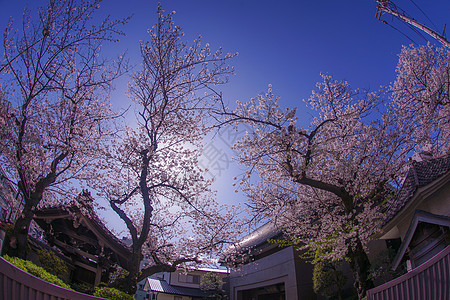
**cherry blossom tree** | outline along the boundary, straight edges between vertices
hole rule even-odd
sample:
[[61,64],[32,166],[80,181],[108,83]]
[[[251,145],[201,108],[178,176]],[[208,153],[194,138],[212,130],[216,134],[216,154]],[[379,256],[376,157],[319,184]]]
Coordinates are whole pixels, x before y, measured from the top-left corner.
[[[126,289],[131,293],[135,290],[137,281],[157,272],[171,271],[190,262],[202,262],[214,252],[219,250],[237,225],[233,211],[218,205],[210,188],[211,181],[203,177],[204,170],[197,165],[202,149],[202,140],[209,131],[208,114],[217,101],[215,86],[226,82],[234,70],[226,64],[233,55],[223,54],[221,50],[212,53],[208,44],[202,44],[200,38],[189,45],[184,40],[181,28],[175,25],[173,19],[174,12],[166,14],[158,4],[157,21],[149,32],[149,41],[141,42],[142,68],[133,75],[129,88],[129,93],[136,106],[137,126],[127,126],[123,134],[105,146],[103,158],[98,164],[98,179],[91,184],[109,203],[111,207],[124,222],[132,241],[129,274],[124,281]],[[139,271],[140,263],[144,257],[149,258],[149,264]]]
[[315,262],[348,260],[355,279],[355,286],[361,299],[373,284],[368,275],[370,264],[367,255],[368,238],[376,231],[381,217],[379,208],[390,193],[389,186],[402,170],[409,148],[403,136],[398,134],[398,128],[388,113],[378,118],[380,112],[387,111],[379,94],[354,90],[347,82],[334,80],[331,76],[323,75],[323,82],[317,83],[317,88],[306,102],[316,115],[308,127],[300,126],[294,109],[281,109],[270,87],[267,93],[244,103],[238,102],[236,110],[222,113],[226,118],[223,124],[246,125],[251,129],[234,146],[240,153],[239,162],[247,167],[246,173],[240,180],[241,187],[249,200],[249,204],[256,218],[270,219],[288,236],[289,242],[304,250],[307,256],[315,258]]
[[112,20],[107,18],[99,22],[92,20],[99,7],[100,1],[89,2],[72,0],[54,0],[38,10],[35,17],[30,10],[25,9],[21,26],[16,30],[15,23],[11,20],[3,35],[3,57],[1,62],[0,133],[0,162],[8,175],[9,180],[17,186],[24,199],[24,205],[22,213],[15,224],[13,236],[18,244],[18,255],[25,258],[28,229],[35,209],[44,202],[51,203],[57,201],[68,200],[77,195],[73,187],[74,180],[86,177],[90,162],[96,155],[99,149],[99,141],[109,134],[109,130],[104,121],[113,115],[109,107],[108,92],[112,81],[122,73],[122,60],[109,62],[99,56],[102,43],[116,41],[121,34],[120,28],[127,20]]
[[429,149],[436,155],[449,153],[450,131],[450,50],[445,46],[437,47],[429,45],[402,47],[397,68],[397,79],[390,87],[392,94],[392,109],[403,132],[410,137],[412,143],[420,149],[432,145],[434,149]]

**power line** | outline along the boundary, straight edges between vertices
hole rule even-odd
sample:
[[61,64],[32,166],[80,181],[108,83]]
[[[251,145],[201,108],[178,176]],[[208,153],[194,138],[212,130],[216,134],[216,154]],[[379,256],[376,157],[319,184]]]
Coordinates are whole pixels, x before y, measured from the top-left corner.
[[[403,12],[399,12],[399,9],[392,1],[388,0],[376,0],[377,4],[377,9],[376,16],[380,21],[384,12],[388,13],[394,16],[410,25],[415,27],[423,31],[431,36],[440,42],[446,47],[450,47],[450,43],[444,36],[439,34],[435,31],[428,27],[420,23],[414,19],[410,17],[401,9],[400,10]],[[419,33],[414,31],[420,35]],[[388,22],[383,21],[386,23]]]
[[386,24],[389,26],[400,33],[401,34],[411,41],[412,43],[417,44],[419,44],[415,41],[405,33],[400,30],[394,26],[385,21],[382,22]]
[[435,30],[438,30],[437,26],[434,23],[427,15],[415,2],[416,1],[410,0],[416,7],[416,8],[420,10],[421,12],[428,20],[433,26]]

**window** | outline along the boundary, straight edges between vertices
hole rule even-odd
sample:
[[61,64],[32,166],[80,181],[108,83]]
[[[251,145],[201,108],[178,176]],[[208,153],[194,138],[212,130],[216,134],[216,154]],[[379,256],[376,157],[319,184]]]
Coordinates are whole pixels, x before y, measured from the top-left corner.
[[178,276],[178,281],[181,283],[186,283],[199,284],[200,282],[200,275],[192,275],[179,273]]

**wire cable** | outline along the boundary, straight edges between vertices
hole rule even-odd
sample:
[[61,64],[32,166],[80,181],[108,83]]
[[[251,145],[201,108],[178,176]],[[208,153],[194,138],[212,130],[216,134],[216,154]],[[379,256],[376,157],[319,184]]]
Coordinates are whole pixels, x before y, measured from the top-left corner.
[[403,35],[413,43],[417,45],[418,43],[411,38],[406,34],[394,26],[385,21],[383,22],[389,26]]
[[416,8],[420,10],[421,12],[428,20],[433,26],[436,31],[438,31],[438,29],[436,25],[434,23],[427,15],[415,2],[416,1],[410,0],[416,7]]

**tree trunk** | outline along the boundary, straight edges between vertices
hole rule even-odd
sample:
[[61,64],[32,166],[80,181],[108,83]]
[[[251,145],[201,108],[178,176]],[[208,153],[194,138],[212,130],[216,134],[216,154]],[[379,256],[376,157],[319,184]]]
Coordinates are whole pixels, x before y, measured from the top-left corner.
[[123,278],[117,280],[116,282],[112,283],[113,287],[125,292],[129,294],[135,294],[136,292],[139,273],[141,258],[141,250],[133,249],[133,253],[130,262],[130,267],[126,270],[130,273]]
[[357,244],[355,249],[349,249],[350,262],[350,266],[352,270],[354,277],[355,281],[354,285],[356,290],[358,294],[358,298],[361,299],[366,296],[366,291],[374,287],[373,281],[369,277],[369,272],[371,265],[367,255],[362,246],[361,242],[358,239]]
[[33,216],[33,207],[30,205],[25,203],[25,205],[19,218],[15,222],[13,231],[12,235],[9,239],[8,252],[9,255],[16,256],[23,259],[26,259],[28,252],[28,233],[29,229]]

